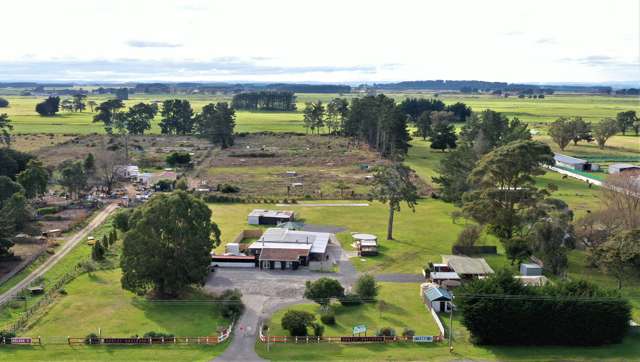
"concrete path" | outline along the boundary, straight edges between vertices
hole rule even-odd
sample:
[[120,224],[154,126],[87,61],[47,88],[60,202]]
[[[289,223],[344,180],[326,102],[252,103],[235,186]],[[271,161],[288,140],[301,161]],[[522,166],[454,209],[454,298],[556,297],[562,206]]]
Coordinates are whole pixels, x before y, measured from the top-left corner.
[[18,292],[27,287],[36,279],[43,275],[55,265],[75,247],[79,243],[86,239],[87,236],[98,226],[104,222],[106,218],[118,208],[117,204],[113,203],[101,210],[86,226],[69,238],[69,239],[56,253],[49,258],[41,265],[16,285],[4,293],[0,295],[0,306],[12,299]]
[[419,274],[397,273],[392,273],[388,274],[381,274],[375,275],[375,279],[380,282],[385,282],[406,283],[420,283],[425,282],[425,277]]

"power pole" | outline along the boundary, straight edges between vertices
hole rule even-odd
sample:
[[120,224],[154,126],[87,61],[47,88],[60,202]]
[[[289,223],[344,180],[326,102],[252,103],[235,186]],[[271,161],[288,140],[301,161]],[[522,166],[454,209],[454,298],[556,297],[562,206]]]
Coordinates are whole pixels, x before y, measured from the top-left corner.
[[452,341],[453,335],[453,318],[452,320],[453,312],[453,297],[452,300],[450,303],[450,315],[449,334],[449,348],[451,354],[453,351]]

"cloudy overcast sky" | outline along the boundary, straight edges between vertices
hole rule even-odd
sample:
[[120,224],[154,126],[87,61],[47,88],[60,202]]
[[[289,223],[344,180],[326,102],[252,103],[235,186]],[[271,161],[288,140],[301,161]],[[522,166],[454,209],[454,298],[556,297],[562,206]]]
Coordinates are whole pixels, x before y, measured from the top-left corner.
[[108,0],[2,0],[3,49],[0,53],[0,81],[16,80],[141,81],[256,81],[373,82],[430,79],[471,79],[516,82],[599,82],[640,80],[640,0],[537,0],[533,1],[423,0],[325,0],[321,1],[287,0]]

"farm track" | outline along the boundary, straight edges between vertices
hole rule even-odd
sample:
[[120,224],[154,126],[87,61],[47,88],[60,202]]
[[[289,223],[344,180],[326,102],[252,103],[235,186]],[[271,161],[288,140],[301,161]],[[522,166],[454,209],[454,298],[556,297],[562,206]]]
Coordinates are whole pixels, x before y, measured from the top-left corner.
[[102,224],[106,219],[110,215],[119,207],[114,203],[109,205],[98,213],[91,222],[79,231],[69,238],[69,240],[63,245],[61,249],[48,259],[40,266],[21,281],[4,293],[0,295],[0,306],[7,302],[23,289],[30,285],[33,281],[42,276],[48,271],[70,252],[98,226]]

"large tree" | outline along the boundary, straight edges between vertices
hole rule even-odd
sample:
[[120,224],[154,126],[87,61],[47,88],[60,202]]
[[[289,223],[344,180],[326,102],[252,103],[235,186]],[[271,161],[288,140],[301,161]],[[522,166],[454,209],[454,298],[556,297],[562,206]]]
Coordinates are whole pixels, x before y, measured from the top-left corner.
[[120,116],[120,110],[124,108],[124,104],[122,100],[116,99],[112,99],[101,103],[96,109],[98,112],[93,118],[93,122],[102,122],[107,133],[111,134],[114,123]]
[[49,178],[49,173],[42,163],[36,160],[30,160],[27,166],[27,169],[17,175],[17,181],[22,185],[25,190],[25,196],[30,199],[46,194],[47,189],[47,185]]
[[129,222],[130,229],[124,236],[121,264],[123,273],[121,281],[123,288],[140,293],[154,290],[161,295],[175,296],[193,284],[203,284],[208,276],[210,261],[210,252],[214,245],[212,238],[213,227],[211,220],[211,211],[204,202],[182,191],[177,191],[170,194],[157,195],[133,214]]
[[612,118],[606,118],[597,123],[593,125],[593,135],[600,149],[604,149],[605,145],[609,138],[613,136],[619,131],[617,121]]
[[216,104],[210,103],[202,108],[202,112],[196,116],[196,129],[198,134],[206,138],[212,143],[218,145],[223,149],[230,147],[234,144],[235,110],[229,107],[228,103],[224,102],[219,102]]
[[326,111],[326,118],[325,123],[330,133],[342,133],[343,131],[344,122],[348,115],[349,108],[349,104],[347,99],[341,98],[334,98],[327,104]]
[[344,289],[338,280],[326,277],[322,277],[315,281],[306,281],[305,286],[304,297],[317,303],[324,307],[330,304],[331,298],[341,298],[344,294]]
[[68,162],[61,165],[60,174],[58,181],[67,191],[71,197],[76,198],[79,196],[80,192],[86,188],[88,183],[88,177],[81,162],[78,161],[74,162]]
[[639,173],[628,172],[608,176],[601,191],[601,201],[608,209],[613,210],[626,230],[639,229],[640,227],[640,190]]
[[324,127],[325,123],[325,115],[326,111],[324,106],[320,100],[315,102],[309,102],[305,104],[305,108],[303,111],[303,124],[307,132],[311,130],[312,135],[316,131],[319,135],[320,129]]
[[22,192],[15,192],[9,199],[5,200],[0,211],[0,213],[5,220],[8,220],[14,231],[22,231],[30,220],[32,220],[33,212],[27,200]]
[[10,147],[11,143],[11,136],[10,132],[13,130],[13,126],[11,124],[11,120],[9,119],[7,114],[0,114],[0,144],[3,144],[7,146],[5,147]]
[[472,185],[472,190],[465,193],[463,197],[464,204],[463,209],[465,213],[478,222],[489,226],[489,231],[500,238],[503,242],[513,237],[526,219],[526,213],[538,203],[546,194],[546,190],[540,190],[536,187],[534,177],[545,173],[543,165],[553,165],[553,153],[547,144],[536,141],[525,140],[513,142],[498,148],[482,157],[470,174],[468,182]]
[[393,240],[393,231],[394,213],[401,211],[401,203],[405,202],[410,209],[415,212],[415,207],[418,198],[417,189],[412,180],[411,169],[399,162],[394,162],[393,164],[376,168],[370,193],[371,198],[389,205],[389,213],[387,229],[387,240]]
[[73,100],[72,102],[73,106],[73,110],[77,112],[82,112],[86,107],[85,99],[88,97],[84,94],[80,93],[77,93],[73,95]]
[[[616,117],[617,124],[618,128],[625,136],[627,129],[631,128],[635,128],[634,125],[638,118],[635,110],[628,110],[630,111],[619,112]],[[636,128],[636,136],[638,132]]]
[[171,134],[184,135],[192,133],[194,125],[194,113],[188,100],[172,99],[170,100],[165,100],[162,105],[160,126],[162,134]]
[[132,106],[125,114],[127,132],[132,135],[142,135],[147,130],[151,129],[151,123],[158,112],[158,108],[156,104],[147,104],[142,102]]
[[23,193],[24,189],[19,183],[15,182],[10,178],[6,176],[0,176],[0,209],[6,200],[10,199],[13,194],[17,193]]
[[549,129],[549,134],[551,138],[558,146],[560,150],[564,150],[569,143],[573,140],[575,135],[574,128],[571,122],[568,118],[564,117],[560,117],[555,121],[550,124]]
[[422,137],[425,141],[431,134],[431,126],[432,128],[431,113],[426,111],[421,114],[418,117],[414,122],[416,126],[417,130],[417,135]]
[[38,103],[35,108],[36,112],[42,116],[54,116],[59,110],[60,102],[60,98],[56,96],[50,96],[42,102]]
[[5,148],[0,147],[0,176],[6,176],[12,179],[16,178],[17,174],[26,169],[29,161],[35,157],[30,154],[21,152],[16,150],[4,147]]
[[[457,142],[457,137],[455,133],[455,127],[451,124],[445,122],[441,122],[433,125],[430,137],[431,145],[429,146],[433,149],[438,149],[443,152],[447,149],[454,149],[457,147],[456,140]],[[441,113],[440,111],[435,113]]]
[[282,329],[288,330],[291,336],[306,336],[308,333],[308,327],[312,325],[315,320],[315,316],[311,313],[305,311],[289,310],[283,315],[281,322]]
[[621,289],[623,281],[631,276],[636,276],[640,275],[640,229],[636,229],[629,231],[621,232],[599,247],[596,252],[596,256],[597,264],[608,274],[614,277],[617,281],[618,285],[618,289]]
[[592,142],[593,140],[591,123],[584,121],[582,117],[574,117],[569,124],[571,124],[573,133],[572,138],[575,146],[581,141]]
[[460,136],[462,141],[473,145],[477,154],[484,154],[498,147],[517,140],[527,140],[532,138],[529,130],[527,124],[516,118],[509,119],[501,113],[488,109],[478,114],[474,113],[467,121],[463,127]]

